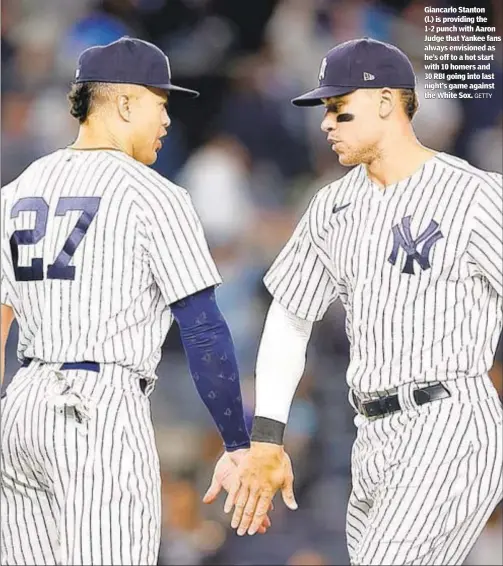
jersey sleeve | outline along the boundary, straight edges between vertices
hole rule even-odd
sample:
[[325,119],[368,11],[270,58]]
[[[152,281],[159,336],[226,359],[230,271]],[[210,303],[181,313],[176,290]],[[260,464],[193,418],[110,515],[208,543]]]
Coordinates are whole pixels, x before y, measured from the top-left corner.
[[178,187],[176,191],[163,191],[156,202],[150,204],[146,218],[146,231],[149,241],[150,265],[156,282],[167,304],[173,303],[208,287],[219,285],[222,280],[209,250],[200,220],[194,208],[189,193]]
[[488,180],[479,187],[475,204],[474,220],[467,252],[476,265],[480,274],[484,276],[499,295],[503,297],[503,183],[501,174],[487,174]]
[[321,320],[331,304],[336,300],[337,294],[333,279],[327,266],[328,258],[322,246],[324,240],[320,235],[320,223],[323,212],[319,199],[315,196],[306,212],[300,221],[290,239],[279,254],[264,278],[264,284],[274,298],[290,312],[301,318],[312,322]]

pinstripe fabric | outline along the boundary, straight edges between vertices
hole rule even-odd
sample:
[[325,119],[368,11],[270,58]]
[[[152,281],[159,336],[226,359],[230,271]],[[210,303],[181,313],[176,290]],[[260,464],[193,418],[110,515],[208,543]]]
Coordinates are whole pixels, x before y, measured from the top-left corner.
[[[35,162],[16,180],[1,190],[2,262],[2,302],[13,306],[20,328],[17,357],[42,359],[49,362],[69,362],[85,360],[123,365],[150,380],[155,379],[155,370],[160,360],[162,344],[173,320],[168,304],[205,288],[220,284],[221,279],[207,246],[200,222],[187,192],[121,152],[104,150],[80,151],[67,149],[58,151]],[[15,281],[9,242],[13,231],[34,229],[36,212],[22,211],[17,218],[10,218],[13,204],[26,197],[43,197],[49,208],[45,236],[35,245],[19,245],[19,266],[29,266],[33,258],[42,258],[46,270],[60,252],[82,213],[79,209],[62,215],[55,215],[57,204],[63,197],[96,197],[101,198],[98,211],[72,257],[70,265],[75,267],[74,281],[46,278],[34,281]]]
[[[357,166],[341,179],[321,189],[312,200],[295,231],[263,279],[274,298],[295,315],[311,321],[320,320],[333,301],[339,296],[346,310],[346,330],[350,344],[350,361],[347,373],[347,384],[361,396],[382,395],[396,387],[403,411],[371,422],[357,415],[358,433],[352,456],[353,489],[347,512],[347,541],[352,564],[461,564],[502,495],[503,441],[501,404],[488,378],[503,321],[503,191],[501,175],[484,172],[455,157],[440,152],[409,177],[381,191],[369,179],[363,166]],[[417,407],[413,399],[413,389],[429,382],[443,382],[453,397]]]
[[347,539],[352,564],[370,565],[375,564],[403,565],[407,564],[436,565],[462,564],[469,551],[503,493],[503,411],[497,394],[488,378],[462,379],[448,384],[453,397],[373,421],[357,416],[358,435],[352,453],[353,487],[347,511]]
[[[156,564],[160,538],[160,473],[148,399],[140,390],[140,378],[148,380],[147,394],[152,391],[164,341],[173,319],[169,304],[222,281],[206,244],[202,228],[187,192],[121,152],[109,150],[79,151],[63,149],[34,162],[19,178],[1,190],[1,301],[12,306],[19,324],[18,359],[33,358],[31,366],[19,370],[2,401],[2,564]],[[17,277],[9,238],[24,229],[37,241],[34,245],[18,239],[19,267],[30,267],[34,258],[43,263],[43,277]],[[56,372],[61,363],[87,360],[101,363],[100,374],[76,370]],[[49,278],[49,269],[63,253],[65,269],[74,271],[74,278]],[[13,208],[24,198],[31,208],[13,215]],[[100,203],[95,215],[78,204]],[[61,203],[77,206],[61,215]]]
[[[294,233],[265,276],[264,283],[276,300],[297,316],[312,321],[320,320],[332,302],[339,296],[346,310],[346,329],[350,345],[350,363],[346,375],[349,386],[364,393],[386,390],[404,383],[453,380],[460,376],[483,376],[491,367],[503,321],[502,175],[484,172],[459,159],[439,153],[411,176],[381,191],[369,181],[363,166],[356,167],[340,180],[321,189],[313,199]],[[422,269],[414,260],[414,274],[403,273],[406,255],[400,248],[394,266],[389,260],[394,244],[393,227],[401,224],[406,217],[411,217],[411,235],[416,238],[427,229],[431,221],[437,221],[442,237],[431,246],[429,257],[431,268]]]
[[160,472],[148,399],[139,389],[138,376],[115,365],[108,365],[97,374],[80,370],[57,372],[58,365],[33,362],[28,368],[19,369],[2,402],[1,420],[2,428],[2,564],[156,564],[160,538]]

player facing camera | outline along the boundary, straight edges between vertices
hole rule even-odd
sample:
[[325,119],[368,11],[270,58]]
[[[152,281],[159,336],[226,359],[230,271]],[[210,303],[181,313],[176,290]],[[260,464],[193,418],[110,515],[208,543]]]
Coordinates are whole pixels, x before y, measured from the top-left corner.
[[326,111],[321,127],[342,165],[353,167],[347,174],[321,188],[314,196],[290,238],[263,279],[273,298],[260,341],[256,373],[256,404],[251,448],[240,465],[225,508],[234,510],[231,524],[240,535],[255,534],[277,489],[282,489],[291,472],[282,441],[293,397],[305,368],[307,348],[314,325],[339,298],[346,312],[346,331],[351,347],[346,379],[357,432],[351,455],[352,487],[347,510],[346,532],[350,564],[462,564],[503,493],[503,408],[489,375],[502,325],[502,246],[503,195],[501,174],[482,170],[461,159],[421,145],[410,123],[417,109],[414,72],[408,58],[394,46],[367,38],[348,41],[333,48],[321,62],[318,87],[292,101],[297,106],[325,105]]
[[332,149],[339,157],[341,165],[350,166],[362,163],[369,163],[377,156],[384,151],[386,142],[393,143],[396,136],[408,129],[412,132],[411,122],[418,108],[418,99],[415,89],[409,89],[373,88],[371,89],[358,89],[347,94],[322,99],[326,111],[325,116],[321,124],[321,130],[327,134],[327,140],[331,145]]

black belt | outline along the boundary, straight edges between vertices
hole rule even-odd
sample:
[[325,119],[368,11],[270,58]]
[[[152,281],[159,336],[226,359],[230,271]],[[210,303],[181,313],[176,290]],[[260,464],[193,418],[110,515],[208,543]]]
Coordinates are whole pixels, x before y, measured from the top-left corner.
[[[352,395],[354,403],[359,413],[369,418],[373,418],[380,417],[402,410],[399,400],[398,394],[391,395],[374,400],[364,401],[358,398],[356,393],[352,390]],[[444,385],[439,383],[419,389],[413,390],[413,396],[415,403],[419,406],[423,405],[432,401],[438,400],[450,397],[450,392]]]
[[[60,370],[83,370],[95,372],[99,373],[100,369],[100,363],[96,362],[86,361],[80,362],[66,362],[61,365]],[[147,382],[144,378],[140,378],[139,382],[141,390],[144,393],[146,389]],[[32,360],[27,358],[22,361],[22,367],[28,367]]]

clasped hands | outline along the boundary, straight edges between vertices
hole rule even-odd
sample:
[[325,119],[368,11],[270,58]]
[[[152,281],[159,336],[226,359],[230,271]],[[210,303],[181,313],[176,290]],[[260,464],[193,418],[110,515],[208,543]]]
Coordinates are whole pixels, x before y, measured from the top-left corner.
[[252,442],[250,449],[242,449],[231,452],[224,452],[216,464],[211,484],[202,501],[209,504],[214,502],[223,488],[228,494],[224,506],[224,512],[229,513],[234,508],[231,524],[232,529],[237,529],[237,535],[264,534],[272,524],[268,515],[273,508],[272,500],[277,491],[281,490],[282,498],[285,504],[289,509],[294,510],[298,507],[294,496],[293,485],[294,478],[290,459],[282,446],[276,444],[261,442]]

